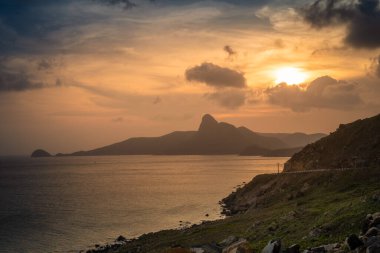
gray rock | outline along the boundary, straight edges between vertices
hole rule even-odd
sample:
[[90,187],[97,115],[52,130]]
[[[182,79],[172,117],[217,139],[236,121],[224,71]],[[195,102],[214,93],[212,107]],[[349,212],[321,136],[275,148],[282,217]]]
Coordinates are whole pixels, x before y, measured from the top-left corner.
[[374,217],[374,218],[370,224],[370,228],[373,227],[378,227],[376,226],[380,225],[380,214],[378,217]]
[[251,253],[251,251],[248,244],[246,239],[241,238],[241,239],[222,249],[222,253]]
[[279,239],[274,239],[276,240],[271,240],[264,248],[261,253],[280,253],[281,251],[281,240]]
[[331,252],[339,248],[340,248],[340,244],[338,243],[332,243],[334,244],[330,244],[319,246],[322,247],[323,247],[325,252]]
[[376,236],[380,235],[380,229],[379,229],[376,227],[372,227],[366,232],[365,236],[369,238],[369,237]]
[[300,245],[296,244],[294,244],[292,245],[286,249],[286,253],[300,253]]
[[190,248],[190,251],[194,253],[204,253],[204,249],[199,247],[192,247],[194,248]]
[[371,244],[368,248],[367,246],[366,253],[380,253],[380,243],[376,243],[372,245]]
[[380,243],[380,238],[376,236],[374,236],[367,238],[365,241],[364,246],[367,247],[368,247],[375,244]]
[[225,239],[219,243],[220,245],[226,247],[224,246],[228,246],[232,244],[237,241],[238,241],[238,238],[236,236],[232,235],[230,236],[229,236]]
[[325,253],[327,252],[324,246],[318,246],[320,247],[315,247],[310,249],[311,252],[316,253]]
[[361,234],[365,234],[370,227],[370,225],[373,220],[372,214],[367,214],[366,218],[365,219],[362,224],[361,233]]
[[364,243],[359,239],[357,235],[353,234],[349,236],[346,240],[346,242],[348,246],[351,249],[349,250],[354,250],[364,245]]

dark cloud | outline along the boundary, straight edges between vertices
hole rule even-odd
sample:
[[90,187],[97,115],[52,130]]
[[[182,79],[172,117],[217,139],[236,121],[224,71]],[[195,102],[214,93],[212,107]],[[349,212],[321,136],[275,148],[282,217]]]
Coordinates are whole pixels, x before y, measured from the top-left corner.
[[225,45],[223,49],[228,55],[228,57],[234,57],[232,56],[236,55],[236,51],[234,51],[232,47],[228,45]]
[[[121,19],[116,15],[124,15],[116,9],[134,9],[152,2],[158,2],[160,7],[169,7],[176,11],[176,8],[186,8],[187,5],[204,2],[204,0],[84,0],[32,0],[28,1],[24,0],[0,0],[0,55],[16,56],[33,55],[37,55],[41,56],[83,52],[88,52],[95,53],[101,50],[105,50],[109,51],[112,46],[108,44],[106,48],[97,46],[101,40],[106,40],[117,43],[122,38],[107,35],[103,37],[100,33],[105,33],[104,25],[112,25],[113,21],[120,25],[120,33],[126,33],[131,31],[131,38],[134,33],[132,31],[138,27],[142,23],[134,21],[134,19],[128,20]],[[224,15],[219,19],[209,23],[210,27],[214,25],[219,29],[225,29],[225,25],[234,26],[252,24],[252,19],[256,17],[252,15],[245,17],[236,15]],[[238,6],[250,6],[257,7],[265,4],[268,0],[249,1],[247,0],[218,0],[211,3],[215,5],[226,2]],[[116,12],[111,14],[109,11],[101,11],[98,6],[106,8],[113,5]],[[102,28],[96,34],[91,30],[97,25],[101,25]],[[261,22],[265,22],[260,19],[256,18],[253,23]],[[87,31],[92,35],[86,36]],[[144,20],[143,13],[140,19]],[[123,39],[123,43],[129,42]],[[269,25],[267,20],[264,24]],[[129,15],[126,11],[125,15]]]
[[354,108],[363,104],[362,100],[358,94],[357,88],[355,84],[343,81],[339,81],[328,76],[324,76],[318,78],[313,81],[305,88],[295,85],[288,85],[285,83],[280,84],[272,88],[268,88],[265,93],[268,97],[269,102],[276,105],[288,107],[295,111],[301,112],[304,111],[308,111],[313,108],[326,108],[331,109],[346,110]]
[[205,97],[216,102],[220,105],[229,109],[235,109],[244,105],[246,100],[246,91],[244,90],[229,89],[227,90],[223,90],[208,94],[205,94]]
[[344,42],[349,45],[356,48],[376,48],[380,47],[380,17],[379,0],[360,0],[356,1],[352,0],[317,0],[312,4],[299,10],[305,21],[315,28],[320,28],[340,24],[347,25],[347,33]]
[[110,5],[118,5],[125,9],[131,9],[137,6],[137,4],[136,3],[129,0],[94,0],[94,1],[107,4]]
[[227,68],[216,65],[212,63],[205,62],[200,65],[187,69],[185,73],[186,79],[189,81],[194,81],[201,82],[213,87],[220,88],[231,87],[238,88],[242,88],[246,87],[246,80],[243,73]]
[[36,89],[38,89],[46,87],[46,85],[40,82],[35,82],[31,80],[30,76],[29,76],[25,73],[21,72],[17,73],[8,72],[5,70],[0,70],[0,92],[21,91]]
[[63,66],[61,65],[63,64],[59,62],[54,58],[44,58],[37,62],[37,70],[42,71],[50,71],[55,68]]

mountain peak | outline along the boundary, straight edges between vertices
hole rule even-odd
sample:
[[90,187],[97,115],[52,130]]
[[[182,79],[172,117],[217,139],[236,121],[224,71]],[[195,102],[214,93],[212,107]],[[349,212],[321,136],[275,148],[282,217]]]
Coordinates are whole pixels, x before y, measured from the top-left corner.
[[206,114],[202,117],[202,121],[199,128],[199,131],[203,131],[212,128],[214,128],[218,123],[210,114]]

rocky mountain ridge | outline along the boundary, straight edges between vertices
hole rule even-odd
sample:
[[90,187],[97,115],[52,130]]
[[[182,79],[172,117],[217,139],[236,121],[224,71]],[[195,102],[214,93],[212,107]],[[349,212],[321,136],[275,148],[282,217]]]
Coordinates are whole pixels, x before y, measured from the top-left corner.
[[285,163],[284,172],[308,170],[354,168],[375,167],[380,165],[380,114],[373,117],[358,120],[348,124],[341,124],[336,131],[314,143],[308,145],[299,152],[293,155],[290,160]]
[[[309,135],[300,133],[290,134],[281,133],[277,134],[263,134],[252,131],[245,127],[236,127],[230,123],[216,121],[211,115],[207,114],[203,116],[200,126],[197,131],[177,131],[158,137],[145,137],[131,138],[124,141],[87,151],[80,151],[69,154],[57,154],[57,156],[90,156],[113,155],[214,155],[239,154],[251,146],[259,147],[267,152],[277,149],[277,153],[290,148],[298,148],[295,144],[303,146],[324,136],[323,134],[313,134]],[[245,152],[244,155],[263,155],[262,152]],[[287,150],[285,153],[290,154]]]

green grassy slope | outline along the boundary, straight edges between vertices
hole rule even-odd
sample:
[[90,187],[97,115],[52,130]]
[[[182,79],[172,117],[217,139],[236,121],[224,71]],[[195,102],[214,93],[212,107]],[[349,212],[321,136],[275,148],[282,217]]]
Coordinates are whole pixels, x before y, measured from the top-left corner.
[[232,194],[224,200],[230,208],[236,208],[236,215],[225,219],[194,226],[190,228],[181,230],[169,230],[144,235],[124,246],[119,252],[164,252],[173,245],[180,245],[186,247],[213,242],[219,242],[230,235],[247,238],[252,248],[259,252],[268,241],[274,238],[281,238],[287,246],[297,242],[303,249],[318,245],[343,241],[345,237],[352,233],[359,233],[362,221],[368,213],[380,211],[380,202],[372,198],[375,194],[380,194],[380,169],[368,169],[364,170],[354,170],[272,175],[260,175],[244,187]]

